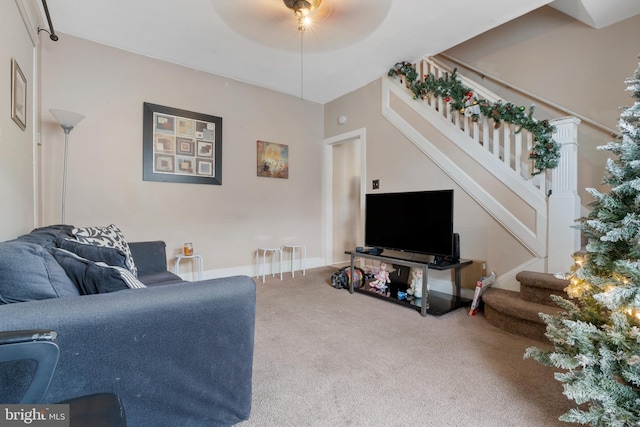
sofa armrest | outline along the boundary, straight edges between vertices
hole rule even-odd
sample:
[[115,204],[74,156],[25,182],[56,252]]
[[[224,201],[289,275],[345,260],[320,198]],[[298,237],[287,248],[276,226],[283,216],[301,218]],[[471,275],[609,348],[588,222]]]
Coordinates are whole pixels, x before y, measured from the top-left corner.
[[142,274],[142,275],[167,271],[166,245],[164,241],[148,241],[144,242],[129,242],[128,244],[131,251],[134,262],[138,270],[138,274]]
[[195,282],[187,286],[179,284],[70,298],[51,299],[0,306],[0,331],[24,329],[48,329],[56,331],[61,352],[57,369],[45,398],[49,402],[60,401],[83,395],[101,392],[113,392],[122,398],[130,425],[141,426],[181,425],[198,426],[228,426],[247,419],[250,413],[255,314],[255,282],[246,275]]

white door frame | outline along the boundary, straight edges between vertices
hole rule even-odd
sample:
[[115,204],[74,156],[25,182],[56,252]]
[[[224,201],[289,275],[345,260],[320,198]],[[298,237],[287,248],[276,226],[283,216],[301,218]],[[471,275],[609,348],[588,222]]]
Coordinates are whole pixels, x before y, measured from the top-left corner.
[[360,211],[361,219],[360,223],[364,229],[365,198],[366,188],[366,128],[359,129],[332,137],[324,139],[323,144],[323,174],[324,198],[323,202],[324,208],[324,223],[323,227],[324,241],[324,265],[331,265],[333,262],[333,155],[333,146],[350,141],[355,141],[359,143],[360,153]]

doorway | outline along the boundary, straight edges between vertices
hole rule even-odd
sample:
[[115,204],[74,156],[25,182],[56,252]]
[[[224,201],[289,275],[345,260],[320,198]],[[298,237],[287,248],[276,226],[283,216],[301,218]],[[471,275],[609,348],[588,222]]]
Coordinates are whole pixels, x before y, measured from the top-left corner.
[[348,250],[354,250],[356,246],[361,246],[364,241],[364,195],[366,191],[366,130],[362,128],[357,130],[326,139],[324,143],[324,168],[325,172],[324,183],[325,192],[324,196],[325,216],[324,214],[325,265],[341,266],[349,262],[350,258],[344,252]]

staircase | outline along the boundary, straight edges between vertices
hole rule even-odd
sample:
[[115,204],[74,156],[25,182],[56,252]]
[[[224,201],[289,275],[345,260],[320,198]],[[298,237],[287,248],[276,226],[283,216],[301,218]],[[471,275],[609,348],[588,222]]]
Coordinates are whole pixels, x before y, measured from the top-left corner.
[[489,323],[506,331],[541,341],[547,341],[545,335],[546,325],[539,317],[538,313],[555,314],[561,310],[549,296],[556,295],[568,298],[564,290],[569,284],[567,280],[555,278],[553,274],[525,271],[517,273],[516,278],[520,283],[520,292],[511,291],[497,288],[487,288],[482,297],[484,304],[484,317]]
[[[579,232],[573,228],[575,218],[580,217],[580,204],[577,192],[577,118],[565,118],[552,121],[555,130],[553,138],[561,147],[560,167],[540,175],[532,176],[528,157],[533,141],[532,135],[509,125],[496,126],[492,119],[485,117],[475,120],[458,111],[451,111],[448,100],[430,95],[418,100],[402,78],[382,78],[382,115],[428,157],[531,253],[531,259],[507,272],[499,272],[495,288],[518,289],[516,273],[522,270],[549,271],[567,271],[573,263],[572,255],[579,247]],[[419,76],[432,75],[439,77],[452,72],[433,58],[426,58],[413,65]],[[493,102],[500,101],[498,96],[463,76],[457,75],[461,82],[480,98]]]

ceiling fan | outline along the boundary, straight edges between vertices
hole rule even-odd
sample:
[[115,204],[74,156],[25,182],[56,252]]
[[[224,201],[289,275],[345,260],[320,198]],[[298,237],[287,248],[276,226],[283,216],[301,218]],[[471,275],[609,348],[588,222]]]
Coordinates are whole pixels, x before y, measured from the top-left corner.
[[333,50],[354,43],[374,31],[385,20],[393,0],[245,0],[241,1],[211,0],[213,7],[227,25],[239,34],[255,42],[281,50],[299,50],[298,34],[299,20],[298,15],[307,15],[311,20],[311,24],[305,24],[305,49],[309,52],[319,52]]
[[322,0],[284,0],[284,4],[290,9],[293,10],[298,21],[298,31],[305,31],[307,27],[311,24],[311,19],[310,14],[318,8],[322,2]]

